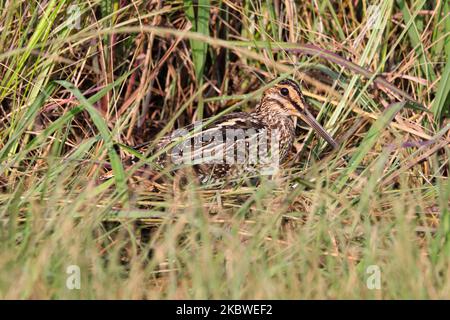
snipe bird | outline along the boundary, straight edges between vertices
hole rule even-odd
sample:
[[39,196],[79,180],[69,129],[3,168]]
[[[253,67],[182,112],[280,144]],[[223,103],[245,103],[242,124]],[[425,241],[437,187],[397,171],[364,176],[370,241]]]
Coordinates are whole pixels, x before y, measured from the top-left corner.
[[[226,115],[214,121],[199,126],[200,130],[196,132],[194,124],[180,130],[175,131],[163,137],[157,146],[156,150],[166,149],[156,162],[163,167],[169,164],[188,164],[192,165],[201,183],[209,183],[238,178],[250,174],[261,172],[274,165],[283,163],[286,159],[295,139],[295,132],[296,118],[300,118],[310,126],[335,149],[338,145],[335,141],[314,118],[298,84],[293,80],[285,79],[265,90],[259,103],[252,113],[237,112]],[[263,155],[261,151],[265,152],[265,162],[260,159]],[[272,148],[268,152],[269,144]]]

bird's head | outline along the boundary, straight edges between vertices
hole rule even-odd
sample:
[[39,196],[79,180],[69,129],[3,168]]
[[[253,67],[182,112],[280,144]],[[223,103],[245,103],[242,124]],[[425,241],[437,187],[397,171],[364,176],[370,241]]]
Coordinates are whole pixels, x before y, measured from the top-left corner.
[[305,99],[298,84],[294,80],[285,79],[264,91],[260,106],[260,112],[265,112],[276,113],[300,118],[310,126],[324,139],[335,148],[337,148],[338,144],[325,130],[317,121],[310,112],[310,108]]

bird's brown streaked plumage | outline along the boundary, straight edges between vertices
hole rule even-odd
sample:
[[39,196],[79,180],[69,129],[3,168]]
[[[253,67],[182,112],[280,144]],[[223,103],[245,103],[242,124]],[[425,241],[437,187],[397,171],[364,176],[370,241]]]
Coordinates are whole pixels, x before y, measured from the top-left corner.
[[[298,84],[291,80],[287,79],[281,81],[264,91],[260,102],[252,113],[239,112],[231,113],[211,122],[207,118],[198,133],[195,124],[188,125],[179,135],[179,129],[161,138],[154,151],[159,152],[164,149],[164,153],[158,157],[157,164],[164,167],[172,164],[174,169],[179,168],[174,163],[174,159],[181,159],[188,160],[198,175],[201,182],[206,183],[234,179],[245,176],[261,173],[261,163],[256,163],[249,161],[245,161],[237,163],[232,161],[212,162],[210,158],[201,157],[205,154],[216,154],[218,150],[224,150],[223,155],[231,149],[233,157],[237,158],[239,146],[244,146],[244,160],[250,159],[249,154],[257,152],[262,149],[259,138],[264,137],[268,138],[267,145],[276,140],[279,149],[277,151],[279,163],[283,163],[286,159],[295,139],[295,119],[300,118],[309,125],[335,149],[338,145],[316,120],[311,113]],[[244,131],[245,135],[234,137],[231,144],[227,144],[227,135],[230,130],[239,131]],[[105,174],[101,180],[111,177],[111,174]],[[131,165],[134,161],[130,158],[126,162]],[[187,144],[188,148],[179,147]],[[255,145],[256,140],[256,150],[251,148]],[[201,140],[194,140],[199,136]],[[140,145],[139,150],[144,151]]]
[[[298,84],[292,80],[286,79],[267,89],[263,94],[260,104],[251,113],[239,112],[229,114],[207,125],[203,126],[201,130],[202,134],[206,132],[212,137],[225,136],[227,130],[242,130],[252,133],[236,139],[232,148],[242,142],[248,148],[249,144],[264,133],[271,137],[272,133],[276,132],[279,143],[279,162],[285,161],[295,139],[295,118],[299,117],[314,129],[324,139],[336,149],[337,144],[315,119],[311,113]],[[231,178],[239,177],[246,173],[255,173],[259,170],[258,165],[247,163],[211,163],[210,159],[202,162],[201,158],[192,164],[202,183],[222,180],[226,177]],[[173,148],[187,141],[192,142],[194,138],[174,138],[173,133],[163,137],[157,146],[156,151],[167,147],[171,143],[169,154],[174,155]],[[229,145],[213,143],[213,139],[206,139],[200,141],[199,152],[230,148]],[[164,167],[170,160],[166,153],[158,159],[158,163]],[[183,157],[183,148],[178,148],[175,153],[179,159]],[[189,154],[190,160],[195,159],[195,152]],[[192,125],[186,129],[192,131]]]

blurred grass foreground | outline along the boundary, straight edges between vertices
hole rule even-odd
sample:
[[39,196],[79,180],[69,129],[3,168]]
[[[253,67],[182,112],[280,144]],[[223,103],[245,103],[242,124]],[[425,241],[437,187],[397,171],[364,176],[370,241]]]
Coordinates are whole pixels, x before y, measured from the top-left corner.
[[[182,299],[265,299],[350,298],[365,299],[450,298],[449,128],[450,90],[450,2],[441,0],[255,1],[236,0],[212,1],[118,1],[14,1],[0,0],[0,297],[26,299]],[[318,121],[341,143],[339,150],[332,151],[308,128],[299,122],[294,150],[278,174],[255,185],[245,183],[222,187],[199,185],[194,178],[183,184],[177,176],[162,171],[163,183],[136,174],[141,168],[154,168],[154,156],[138,154],[129,147],[148,142],[154,146],[163,134],[204,118],[233,111],[252,111],[268,81],[278,77],[290,77],[299,81]],[[123,160],[132,153],[140,159],[129,168]],[[101,179],[108,169],[114,173],[110,179]]]

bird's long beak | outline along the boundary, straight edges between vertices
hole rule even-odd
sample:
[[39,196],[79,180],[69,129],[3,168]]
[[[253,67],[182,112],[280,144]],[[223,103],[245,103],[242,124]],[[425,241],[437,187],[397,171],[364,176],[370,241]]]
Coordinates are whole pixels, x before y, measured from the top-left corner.
[[321,137],[325,140],[335,149],[337,149],[339,145],[338,144],[325,130],[317,121],[314,117],[308,110],[308,106],[306,104],[303,109],[298,106],[296,104],[295,107],[299,113],[295,114],[299,117],[315,130]]

